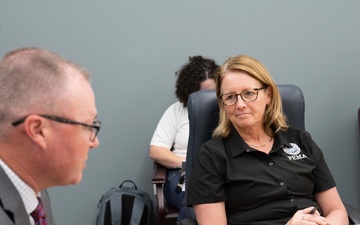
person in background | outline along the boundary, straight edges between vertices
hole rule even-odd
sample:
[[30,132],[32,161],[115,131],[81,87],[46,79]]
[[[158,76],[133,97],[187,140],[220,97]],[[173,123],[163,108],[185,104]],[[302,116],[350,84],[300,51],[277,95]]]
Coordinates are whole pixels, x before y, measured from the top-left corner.
[[187,194],[187,204],[193,205],[197,221],[201,225],[238,225],[242,224],[265,225],[285,225],[325,224],[340,225],[349,224],[346,210],[338,193],[335,182],[325,161],[323,153],[313,140],[308,132],[289,127],[282,109],[282,105],[278,88],[266,68],[257,60],[248,56],[240,55],[228,59],[220,68],[215,76],[216,90],[220,111],[219,123],[213,134],[213,138],[202,145],[199,153],[198,160],[194,167],[186,188]]
[[[80,183],[82,176],[82,172],[85,167],[89,149],[97,147],[99,143],[97,136],[101,123],[96,120],[97,112],[95,105],[95,97],[89,79],[89,74],[82,68],[54,53],[44,49],[36,48],[22,48],[7,53],[0,61],[0,215],[0,225],[12,225],[55,224],[52,214],[49,197],[46,189],[50,187],[67,185]],[[46,211],[38,211],[41,207]]]
[[171,105],[165,112],[159,122],[151,140],[150,145],[150,158],[162,165],[168,168],[167,177],[164,187],[164,195],[167,203],[175,208],[180,209],[179,215],[177,220],[179,221],[186,218],[186,214],[184,198],[185,192],[176,193],[175,190],[179,182],[180,177],[180,169],[182,165],[182,161],[185,161],[186,156],[189,132],[189,126],[187,106],[189,95],[194,92],[201,90],[214,89],[215,87],[214,74],[218,66],[214,60],[198,56],[189,57],[189,62],[183,66],[177,73],[176,90],[176,94],[178,101]]

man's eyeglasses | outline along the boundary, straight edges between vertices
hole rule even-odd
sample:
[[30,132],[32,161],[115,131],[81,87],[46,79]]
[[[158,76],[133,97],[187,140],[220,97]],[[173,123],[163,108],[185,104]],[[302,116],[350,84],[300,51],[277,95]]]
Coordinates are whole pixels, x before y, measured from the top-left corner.
[[243,101],[246,102],[250,102],[255,101],[258,97],[258,92],[263,89],[265,89],[265,87],[260,87],[262,88],[256,88],[248,90],[246,90],[238,94],[234,93],[229,93],[221,95],[220,98],[221,102],[226,106],[230,106],[236,104],[238,100],[238,96],[240,96]]
[[[35,114],[42,117],[48,119],[62,123],[70,124],[75,125],[80,125],[85,127],[90,128],[91,132],[90,139],[91,142],[94,142],[97,136],[101,126],[101,121],[94,121],[93,124],[87,124],[64,118],[56,116],[47,115],[43,114]],[[22,118],[13,122],[12,123],[13,126],[17,126],[25,121],[28,116],[26,116]]]

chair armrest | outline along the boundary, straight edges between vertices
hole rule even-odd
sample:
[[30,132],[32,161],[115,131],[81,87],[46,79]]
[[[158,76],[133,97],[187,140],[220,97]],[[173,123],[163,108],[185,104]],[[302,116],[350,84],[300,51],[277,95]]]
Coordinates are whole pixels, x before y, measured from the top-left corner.
[[152,179],[152,183],[155,184],[164,184],[166,179],[167,168],[158,163],[154,161],[153,175]]
[[350,224],[360,224],[360,212],[351,206],[347,204],[345,204],[346,209],[348,214]]
[[165,201],[163,191],[163,186],[166,180],[166,178],[167,168],[158,163],[154,161],[152,183],[154,187],[154,195],[156,196],[157,206],[158,220],[158,224],[165,224],[166,209],[165,208]]

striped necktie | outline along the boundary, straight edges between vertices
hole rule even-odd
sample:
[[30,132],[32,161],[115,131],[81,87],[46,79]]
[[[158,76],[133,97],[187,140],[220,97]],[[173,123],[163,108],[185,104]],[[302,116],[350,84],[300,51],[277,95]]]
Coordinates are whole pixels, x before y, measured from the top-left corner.
[[38,197],[39,204],[38,205],[34,211],[30,214],[34,219],[35,223],[35,225],[47,225],[45,211],[42,203],[41,198]]

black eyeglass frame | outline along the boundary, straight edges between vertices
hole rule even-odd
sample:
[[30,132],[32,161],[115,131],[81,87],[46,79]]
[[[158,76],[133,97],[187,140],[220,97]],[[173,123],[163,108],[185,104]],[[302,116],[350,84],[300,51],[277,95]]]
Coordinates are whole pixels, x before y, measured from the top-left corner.
[[[68,119],[61,117],[43,114],[34,114],[42,117],[48,119],[58,122],[63,123],[75,125],[80,125],[85,127],[92,128],[94,133],[94,137],[89,140],[93,142],[94,142],[100,130],[101,126],[101,121],[94,121],[93,124],[89,124],[83,123],[76,121]],[[26,116],[19,119],[11,123],[15,127],[19,125],[24,122],[29,115]]]
[[[258,96],[258,92],[261,90],[268,88],[264,86],[263,87],[250,89],[244,91],[238,94],[234,93],[229,93],[220,95],[220,100],[223,104],[225,106],[230,106],[235,105],[238,101],[238,96],[240,96],[243,101],[246,102],[252,102],[256,100],[257,100]],[[252,90],[256,91],[256,96],[253,100],[249,101],[244,99],[242,95],[244,93],[250,90]],[[225,95],[230,95],[228,94],[232,94],[236,96],[235,101],[233,104],[225,104],[222,98]]]

